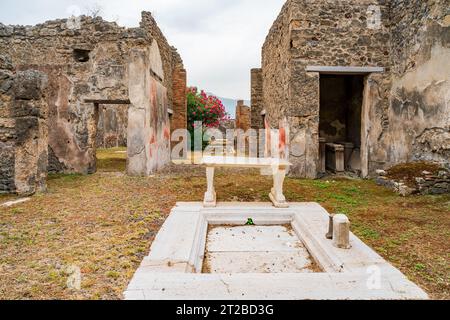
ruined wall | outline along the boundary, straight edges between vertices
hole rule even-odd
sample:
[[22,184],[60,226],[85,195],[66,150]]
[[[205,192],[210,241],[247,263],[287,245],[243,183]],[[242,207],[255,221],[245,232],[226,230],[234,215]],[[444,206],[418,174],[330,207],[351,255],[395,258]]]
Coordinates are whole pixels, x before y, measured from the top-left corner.
[[32,194],[38,191],[45,191],[46,187],[47,168],[48,128],[47,120],[48,112],[48,106],[45,99],[47,83],[47,78],[45,74],[35,70],[16,71],[10,58],[2,52],[0,56],[0,193],[16,193],[24,195]]
[[[306,66],[374,66],[385,67],[388,72],[390,67],[389,52],[389,8],[384,1],[364,0],[356,2],[347,0],[333,1],[305,0],[288,0],[270,31],[263,48],[262,64],[263,68],[264,107],[267,112],[267,118],[270,126],[277,127],[280,120],[287,116],[291,130],[290,137],[291,142],[290,159],[293,165],[290,172],[296,176],[315,178],[318,172],[319,146],[319,138],[320,74],[306,72]],[[378,140],[387,124],[388,97],[387,90],[390,86],[389,72],[370,79],[380,95],[370,101],[370,120],[381,125],[371,127],[368,147],[372,153],[387,146]],[[375,4],[381,13],[381,23],[372,26],[370,6]],[[377,168],[380,161],[386,161],[382,156],[370,158],[369,165],[373,170]]]
[[290,39],[291,1],[287,1],[278,17],[271,28],[262,49],[263,105],[267,112],[266,118],[270,126],[274,128],[278,126],[279,121],[287,111],[290,105],[289,87],[291,80],[291,68]]
[[187,77],[186,70],[180,65],[174,68],[173,75],[173,113],[171,119],[171,130],[172,132],[179,129],[187,129],[187,97],[186,93],[187,83]]
[[47,98],[49,106],[49,168],[50,172],[62,172],[93,173],[96,169],[95,151],[96,111],[93,103],[86,103],[85,99],[98,99],[123,100],[128,99],[128,90],[122,79],[126,72],[124,47],[117,40],[121,37],[125,39],[139,36],[120,28],[116,24],[103,21],[99,18],[94,19],[85,17],[80,20],[80,26],[72,29],[67,20],[56,20],[32,27],[1,27],[5,36],[0,38],[0,49],[10,53],[15,64],[21,69],[34,68],[47,74],[49,81],[49,94]]
[[163,83],[165,75],[163,69],[163,65],[156,40],[150,47],[145,46],[133,48],[130,53],[130,63],[128,67],[129,77],[130,98],[131,104],[129,108],[128,137],[128,147],[127,172],[131,175],[150,175],[160,169],[170,161],[170,127],[167,98],[168,97],[167,90]]
[[392,38],[391,42],[392,72],[391,107],[389,111],[389,127],[386,133],[390,144],[388,166],[396,163],[417,160],[432,160],[449,164],[450,154],[450,43],[450,7],[448,1],[421,1],[417,0],[405,1],[391,0]]
[[263,103],[263,80],[262,69],[252,69],[251,72],[251,127],[255,129],[259,129],[264,127],[263,117],[261,114],[264,108]]
[[96,140],[96,148],[103,148],[126,147],[127,143],[128,110],[128,105],[99,105]]
[[[173,78],[174,70],[184,70],[183,62],[176,48],[170,45],[154,19],[150,12],[142,12],[142,20],[140,25],[141,29],[145,30],[157,42],[161,56],[164,75],[163,84],[167,89],[168,105],[171,106],[173,105],[174,92],[173,87]],[[185,92],[186,88],[182,91]]]
[[384,67],[386,72],[379,74],[372,73],[365,76],[361,122],[362,131],[361,159],[363,176],[372,174],[375,170],[389,167],[396,163],[417,160],[434,160],[448,164],[450,156],[450,111],[448,107],[450,87],[449,82],[449,30],[450,20],[448,0],[427,1],[413,0],[409,1],[395,0],[388,1],[366,0],[356,1],[288,0],[270,31],[262,51],[263,101],[269,125],[275,128],[278,121],[287,115],[291,130],[290,138],[291,142],[290,160],[294,164],[291,173],[303,177],[315,177],[318,165],[318,132],[320,96],[320,73],[304,71],[307,66],[335,66]]
[[237,104],[236,109],[235,125],[235,129],[239,129],[245,131],[243,132],[247,132],[251,127],[251,116],[250,107],[244,105],[244,101],[240,100]]
[[[158,60],[163,71],[159,75],[152,73],[153,77],[166,88],[165,96],[157,99],[162,101],[164,110],[170,109],[173,97],[172,80],[172,70],[175,65],[180,65],[181,59],[174,48],[170,47],[149,12],[143,12],[141,28],[126,29],[98,18],[84,17],[51,21],[33,27],[11,26],[0,25],[0,51],[10,54],[19,70],[32,68],[46,73],[49,80],[49,93],[48,97],[50,130],[49,135],[49,170],[53,172],[84,173],[92,173],[96,171],[95,147],[99,106],[85,100],[97,100],[106,103],[122,103],[132,99],[129,94],[129,77],[130,51],[136,48],[149,48],[155,43],[160,49],[156,56],[146,56],[150,60]],[[136,108],[147,102],[136,98]],[[144,91],[156,91],[155,86],[147,86]],[[151,139],[150,135],[140,140]],[[131,74],[133,78],[141,75]]]

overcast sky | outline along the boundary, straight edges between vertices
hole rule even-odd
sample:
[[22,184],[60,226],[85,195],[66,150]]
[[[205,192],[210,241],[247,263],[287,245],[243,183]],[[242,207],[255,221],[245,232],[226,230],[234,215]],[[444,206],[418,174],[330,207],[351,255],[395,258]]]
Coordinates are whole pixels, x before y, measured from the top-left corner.
[[141,10],[151,11],[171,44],[178,48],[188,71],[188,83],[199,87],[223,97],[249,99],[250,95],[250,68],[259,67],[261,62],[261,48],[270,27],[277,16],[285,0],[140,0],[0,0],[0,22],[7,24],[33,25],[52,19],[69,17],[75,4],[83,14],[98,5],[102,10],[102,15],[105,19],[117,21],[119,25],[131,27],[139,26]]

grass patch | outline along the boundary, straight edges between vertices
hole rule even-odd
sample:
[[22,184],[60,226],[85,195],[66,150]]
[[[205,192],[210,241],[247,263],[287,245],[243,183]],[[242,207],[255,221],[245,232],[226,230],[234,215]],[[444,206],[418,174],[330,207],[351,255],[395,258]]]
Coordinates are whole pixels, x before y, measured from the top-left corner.
[[356,226],[355,224],[354,229],[354,231],[356,235],[362,238],[367,239],[376,240],[381,238],[381,235],[377,231],[372,229],[368,227],[362,226]]
[[97,167],[99,172],[125,172],[126,170],[127,153],[127,148],[125,147],[123,148],[99,149],[97,149],[96,158],[97,156]]
[[[0,208],[0,299],[119,299],[142,260],[148,253],[153,240],[170,211],[177,201],[202,201],[206,187],[204,168],[186,167],[150,178],[130,177],[115,173],[124,171],[124,154],[109,150],[105,151],[99,150],[99,173],[87,176],[75,175],[51,175],[48,181],[49,193],[34,196],[31,201],[9,208]],[[330,212],[342,212],[348,214],[352,223],[352,230],[365,242],[427,291],[433,298],[450,300],[448,258],[448,246],[450,235],[450,196],[418,196],[403,198],[384,188],[377,186],[373,181],[338,179],[331,181],[317,181],[287,178],[285,183],[286,197],[290,202],[317,201]],[[217,172],[215,183],[220,201],[269,201],[268,194],[272,185],[272,179],[254,172],[224,169]],[[81,268],[81,290],[70,289],[65,285],[68,275],[63,272],[71,265]],[[117,162],[108,160],[109,156],[121,160]]]
[[83,178],[83,175],[79,174],[49,174],[48,177],[48,181],[59,180],[63,183],[67,183],[79,181]]

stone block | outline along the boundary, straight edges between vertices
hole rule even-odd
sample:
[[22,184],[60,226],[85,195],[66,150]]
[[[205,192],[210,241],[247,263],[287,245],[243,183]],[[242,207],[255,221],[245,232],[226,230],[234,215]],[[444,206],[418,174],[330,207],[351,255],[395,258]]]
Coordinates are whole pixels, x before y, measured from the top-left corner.
[[4,54],[0,54],[0,70],[5,70],[12,71],[14,70],[14,66],[10,57],[10,56]]
[[406,197],[411,195],[417,192],[418,191],[414,188],[412,188],[404,184],[398,184],[398,186],[396,190],[401,196]]
[[[14,103],[14,104],[12,112],[12,116],[15,117],[41,117],[41,110],[41,105],[32,100],[19,100]],[[45,111],[46,110],[42,110],[44,113]]]
[[334,216],[333,223],[333,245],[338,248],[343,249],[351,249],[350,240],[350,222],[347,216],[342,214],[338,214]]
[[4,25],[0,23],[0,37],[8,37],[12,35],[14,30],[13,29],[12,27]]
[[14,146],[10,143],[4,143],[0,141],[0,193],[7,193],[15,190],[14,175],[15,177],[15,161]]
[[2,70],[0,67],[0,94],[8,94],[13,86],[14,80],[12,72],[7,70]]
[[42,98],[43,92],[47,85],[47,76],[39,71],[33,70],[28,70],[26,71],[21,71],[16,74],[16,78],[14,82],[14,93],[16,99],[29,100],[38,100]]

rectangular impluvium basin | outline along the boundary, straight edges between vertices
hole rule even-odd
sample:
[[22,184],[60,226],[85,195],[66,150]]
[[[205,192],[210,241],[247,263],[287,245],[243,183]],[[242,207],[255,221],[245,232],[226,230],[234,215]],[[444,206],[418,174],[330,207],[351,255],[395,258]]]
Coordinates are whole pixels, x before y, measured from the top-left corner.
[[329,213],[316,203],[293,203],[286,209],[274,208],[270,203],[220,203],[216,208],[204,208],[202,203],[178,203],[161,229],[152,245],[150,254],[144,259],[124,294],[126,300],[170,300],[174,299],[189,300],[273,300],[284,299],[291,300],[314,299],[427,299],[427,294],[406,278],[402,273],[387,262],[351,233],[349,249],[338,248],[326,236],[329,226]]
[[213,226],[209,228],[205,253],[205,258],[203,262],[203,273],[215,273],[213,274],[234,273],[308,273],[321,271],[309,253],[305,246],[292,229],[290,225],[280,226]]

